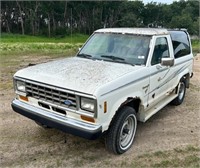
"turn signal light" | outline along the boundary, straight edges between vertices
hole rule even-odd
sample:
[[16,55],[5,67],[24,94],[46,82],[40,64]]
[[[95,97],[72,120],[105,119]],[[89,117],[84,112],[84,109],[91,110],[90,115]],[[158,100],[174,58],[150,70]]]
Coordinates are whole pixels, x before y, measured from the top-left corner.
[[87,121],[94,123],[95,123],[95,122],[94,118],[81,115],[81,119]]
[[104,105],[104,113],[108,112],[107,111],[107,102],[105,100]]
[[19,98],[24,101],[28,101],[28,97],[22,96],[20,94]]

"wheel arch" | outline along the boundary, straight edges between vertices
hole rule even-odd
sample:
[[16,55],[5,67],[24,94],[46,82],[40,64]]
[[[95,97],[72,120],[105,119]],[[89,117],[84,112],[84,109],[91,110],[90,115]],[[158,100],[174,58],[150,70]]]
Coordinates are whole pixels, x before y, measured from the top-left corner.
[[179,72],[177,83],[178,85],[179,81],[184,80],[186,84],[186,88],[189,88],[189,84],[191,75],[190,70],[188,68],[184,69],[180,74]]
[[118,112],[120,108],[124,106],[128,106],[134,108],[134,109],[136,112],[137,114],[139,112],[139,108],[141,101],[142,100],[138,97],[133,98],[135,97],[128,97],[120,106],[118,110],[117,110]]
[[178,91],[178,86],[179,82],[183,80],[185,82],[186,86],[186,88],[189,88],[190,79],[190,75],[191,74],[187,73],[186,74],[181,76],[176,87],[176,94]]
[[140,97],[127,97],[125,100],[124,98],[121,104],[120,102],[120,105],[113,111],[116,111],[112,113],[111,120],[109,125],[108,128],[111,126],[113,121],[117,115],[120,111],[120,109],[124,107],[125,106],[131,107],[135,110],[136,114],[139,113],[141,102],[142,104],[142,99],[141,101]]
[[186,87],[187,88],[189,88],[190,78],[190,74],[188,73],[184,75],[181,79],[183,79],[185,81]]

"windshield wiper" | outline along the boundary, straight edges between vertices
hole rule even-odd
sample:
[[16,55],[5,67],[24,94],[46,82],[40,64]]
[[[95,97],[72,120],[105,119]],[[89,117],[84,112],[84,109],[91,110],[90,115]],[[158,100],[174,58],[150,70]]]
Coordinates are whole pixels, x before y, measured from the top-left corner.
[[115,62],[127,64],[134,66],[136,65],[131,63],[126,62],[124,58],[114,56],[110,55],[101,55],[101,57],[105,58],[109,58],[113,60]]
[[101,57],[105,58],[109,58],[113,60],[121,60],[123,61],[126,60],[120,57],[118,57],[111,55],[101,55]]
[[88,54],[82,53],[81,53],[77,55],[78,57],[87,58],[91,58],[93,56]]

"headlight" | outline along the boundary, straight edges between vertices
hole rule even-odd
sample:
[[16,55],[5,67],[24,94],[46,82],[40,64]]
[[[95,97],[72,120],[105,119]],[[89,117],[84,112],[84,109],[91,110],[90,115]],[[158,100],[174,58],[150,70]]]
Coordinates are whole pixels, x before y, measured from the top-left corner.
[[86,110],[92,112],[94,112],[95,108],[95,100],[93,99],[81,97],[81,109]]
[[17,80],[16,83],[16,88],[17,90],[22,92],[26,92],[25,86],[25,82]]

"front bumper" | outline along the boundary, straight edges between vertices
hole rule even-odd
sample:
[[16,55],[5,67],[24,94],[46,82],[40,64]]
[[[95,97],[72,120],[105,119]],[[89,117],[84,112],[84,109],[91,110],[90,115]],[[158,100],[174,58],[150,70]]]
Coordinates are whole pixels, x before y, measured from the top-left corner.
[[78,136],[88,139],[97,139],[102,133],[102,126],[98,125],[95,125],[83,122],[55,114],[39,108],[33,106],[26,103],[20,101],[16,99],[14,99],[11,105],[14,111],[29,118],[42,124],[46,125],[50,127],[55,128],[68,133]]

